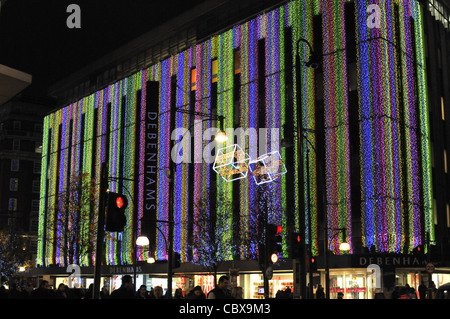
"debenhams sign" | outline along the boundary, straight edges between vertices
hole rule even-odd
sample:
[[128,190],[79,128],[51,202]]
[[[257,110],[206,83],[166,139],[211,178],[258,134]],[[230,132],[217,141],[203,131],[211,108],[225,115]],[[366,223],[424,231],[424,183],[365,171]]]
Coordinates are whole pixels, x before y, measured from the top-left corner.
[[426,265],[427,263],[426,257],[419,257],[411,255],[367,255],[369,256],[353,255],[353,265],[360,267],[367,267],[368,265],[375,264],[381,267],[385,266],[400,267],[421,267]]

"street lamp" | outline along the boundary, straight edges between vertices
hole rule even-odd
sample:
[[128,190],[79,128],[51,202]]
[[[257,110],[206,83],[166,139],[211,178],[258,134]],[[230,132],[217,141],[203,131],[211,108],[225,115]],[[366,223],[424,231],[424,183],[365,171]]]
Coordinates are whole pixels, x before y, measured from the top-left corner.
[[[165,242],[166,252],[168,256],[167,265],[168,278],[167,279],[167,296],[172,299],[172,267],[173,242],[168,241],[166,237],[160,228],[157,225],[156,228],[161,234]],[[140,235],[136,240],[136,246],[150,246],[150,241],[146,235]],[[155,220],[155,222],[168,223],[169,225],[169,231],[173,225],[173,221]],[[152,255],[147,259],[147,263],[154,263],[155,259]]]
[[[305,66],[315,69],[319,66],[319,58],[315,55],[311,45],[306,39],[301,38],[297,41],[296,46],[295,64],[296,66],[296,77],[298,84],[298,88],[296,91],[296,98],[298,111],[297,114],[298,136],[297,141],[297,147],[298,151],[297,154],[299,182],[298,189],[303,190],[304,175],[303,170],[303,131],[308,131],[308,128],[303,128],[302,124],[303,122],[301,91],[302,86],[301,83],[301,77],[300,66],[301,66],[299,50],[300,43],[303,42],[307,44],[309,48],[309,58],[307,62],[303,62]],[[306,275],[305,266],[306,268],[305,257],[306,252],[304,243],[301,247],[300,268],[300,298],[306,298]],[[301,191],[299,213],[299,218],[300,222],[299,225],[300,231],[303,235],[305,232],[305,221],[304,217],[301,213],[300,207],[302,207],[305,201],[303,193]],[[312,281],[310,286],[310,292],[312,292]],[[309,183],[309,177],[308,179],[308,185]]]
[[[308,138],[307,136],[300,132],[301,137],[296,137],[297,143],[300,138],[305,140],[309,145],[306,149],[307,152],[306,157],[306,171],[309,172],[309,152],[311,147],[316,155],[317,157],[317,150]],[[308,224],[311,225],[311,212],[310,189],[310,178],[308,177],[306,181],[307,195]],[[312,284],[313,280],[313,272],[310,266],[309,269],[309,291],[308,289],[309,298],[312,298],[313,294],[313,288]],[[287,140],[282,138],[281,146],[286,148],[295,146]],[[303,236],[305,231],[305,227],[304,220],[301,225],[300,230]],[[313,129],[302,129],[301,131],[309,133],[316,133]],[[310,246],[312,242],[311,233],[311,229],[308,234],[308,240]],[[301,248],[302,246],[302,256],[307,253],[304,248],[305,242],[303,242]],[[301,275],[303,279],[306,277],[306,271],[301,269]],[[300,257],[301,267],[306,267],[306,265],[302,264],[303,260],[303,257]],[[304,176],[301,174],[303,181]],[[307,256],[312,258],[312,253],[311,256]],[[304,291],[301,292],[304,293]]]
[[141,247],[143,246],[147,246],[149,245],[149,241],[148,237],[144,235],[140,235],[136,240],[136,245]]
[[342,242],[341,244],[340,242],[339,249],[342,251],[348,251],[350,250],[350,246],[348,242]]
[[221,131],[215,136],[215,140],[218,142],[222,143],[227,141],[228,139],[228,137],[224,131]]

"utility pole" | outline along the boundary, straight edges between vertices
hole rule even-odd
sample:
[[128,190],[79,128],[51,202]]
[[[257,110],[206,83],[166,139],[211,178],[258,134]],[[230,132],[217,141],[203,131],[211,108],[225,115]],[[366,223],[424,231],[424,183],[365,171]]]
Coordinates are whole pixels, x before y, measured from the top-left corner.
[[103,257],[104,226],[105,220],[105,202],[107,186],[108,181],[107,178],[107,165],[104,161],[101,165],[101,170],[100,191],[99,195],[98,216],[97,240],[95,264],[94,276],[93,299],[99,299],[100,289],[101,269]]
[[[299,228],[302,238],[305,234],[305,218],[303,210],[305,200],[303,189],[304,184],[303,161],[303,117],[302,112],[301,85],[300,56],[298,51],[301,40],[298,40],[296,48],[295,62],[296,68],[297,90],[296,96],[297,104],[297,145],[298,175],[298,189],[300,196],[298,211],[299,223]],[[297,264],[300,269],[296,269],[299,273],[300,296],[301,300],[306,298],[306,267],[305,256],[306,258],[305,240],[301,240],[300,257]]]

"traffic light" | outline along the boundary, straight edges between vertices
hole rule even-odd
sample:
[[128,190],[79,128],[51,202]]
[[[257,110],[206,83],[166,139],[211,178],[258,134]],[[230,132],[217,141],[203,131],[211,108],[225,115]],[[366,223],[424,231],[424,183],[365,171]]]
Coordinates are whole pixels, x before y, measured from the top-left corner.
[[301,237],[300,233],[296,232],[291,232],[289,235],[288,241],[289,249],[289,258],[294,259],[300,258],[301,254]]
[[423,255],[424,253],[424,247],[423,245],[420,245],[416,246],[413,250],[413,254],[416,255]]
[[179,268],[181,265],[181,255],[177,252],[173,252],[172,264],[172,268]]
[[310,258],[310,262],[309,267],[310,265],[310,271],[317,271],[317,261],[316,257],[311,256]]
[[278,253],[282,253],[282,238],[281,236],[282,228],[280,225],[268,224],[267,227],[267,248],[268,256],[270,260],[272,263],[276,263],[278,260]]
[[125,210],[128,206],[128,202],[127,197],[121,194],[116,193],[112,192],[107,192],[107,201],[105,221],[105,230],[112,232],[122,232],[127,222],[125,214]]

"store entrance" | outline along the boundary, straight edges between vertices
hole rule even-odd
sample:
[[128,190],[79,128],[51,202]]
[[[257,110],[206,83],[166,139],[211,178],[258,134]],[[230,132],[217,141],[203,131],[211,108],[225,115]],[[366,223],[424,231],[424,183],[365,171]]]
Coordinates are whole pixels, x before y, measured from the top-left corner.
[[[330,270],[330,299],[373,299],[375,291],[372,289],[368,289],[367,276],[366,269],[337,269],[335,270]],[[323,280],[325,277],[323,274]]]

